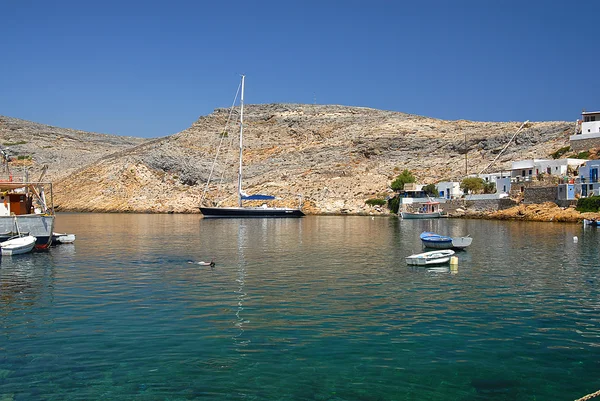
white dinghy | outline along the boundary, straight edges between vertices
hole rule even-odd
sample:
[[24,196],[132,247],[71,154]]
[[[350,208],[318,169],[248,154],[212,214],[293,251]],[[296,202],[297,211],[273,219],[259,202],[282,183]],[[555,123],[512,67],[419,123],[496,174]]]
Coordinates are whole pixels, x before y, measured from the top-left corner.
[[35,245],[37,238],[33,236],[29,235],[25,236],[16,237],[0,243],[1,255],[14,255],[27,253],[32,251]]
[[446,250],[439,250],[416,254],[411,255],[405,258],[407,265],[427,266],[444,264],[449,262],[451,257],[456,253],[452,250],[448,249]]

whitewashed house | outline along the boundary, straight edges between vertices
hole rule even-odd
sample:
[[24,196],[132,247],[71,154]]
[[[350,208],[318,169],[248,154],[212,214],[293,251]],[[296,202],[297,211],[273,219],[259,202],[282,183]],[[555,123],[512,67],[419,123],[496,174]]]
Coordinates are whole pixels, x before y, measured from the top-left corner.
[[445,182],[440,182],[436,184],[436,189],[440,198],[449,199],[454,199],[462,197],[464,193],[460,187],[460,182],[453,182],[443,181]]
[[554,160],[550,159],[532,159],[513,162],[511,168],[511,177],[513,182],[517,182],[530,181],[541,174],[549,174],[554,176],[563,177],[567,176],[569,167],[576,169],[580,166],[585,164],[586,160],[582,159],[567,158],[565,159],[558,159]]
[[480,174],[476,176],[483,179],[485,183],[494,183],[496,187],[496,194],[509,194],[511,186],[510,184],[511,180],[511,175],[508,171],[506,172],[499,172],[487,174]]
[[600,111],[596,111],[594,112],[582,112],[582,119],[577,121],[577,129],[575,135],[570,136],[571,141],[575,140],[575,141],[583,139],[600,138]]
[[600,160],[588,160],[584,165],[579,168],[578,183],[581,187],[579,192],[583,197],[594,195],[599,195],[600,191],[599,173],[600,169]]

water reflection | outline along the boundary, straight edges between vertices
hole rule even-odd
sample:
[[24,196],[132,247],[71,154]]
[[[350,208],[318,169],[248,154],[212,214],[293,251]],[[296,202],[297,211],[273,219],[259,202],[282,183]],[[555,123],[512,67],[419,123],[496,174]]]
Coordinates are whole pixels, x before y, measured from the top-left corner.
[[[3,259],[0,265],[0,375],[0,399],[15,393],[14,399],[169,399],[393,399],[525,399],[533,393],[539,399],[570,399],[597,384],[600,303],[597,259],[598,231],[584,230],[580,225],[443,219],[427,221],[352,217],[309,217],[302,219],[204,220],[196,216],[160,215],[59,215],[57,230],[77,233],[77,243],[25,258]],[[419,235],[424,230],[455,236],[470,234],[475,240],[466,251],[457,253],[459,265],[425,268],[407,267],[404,257],[422,250]],[[215,268],[187,264],[187,260],[217,260]]]

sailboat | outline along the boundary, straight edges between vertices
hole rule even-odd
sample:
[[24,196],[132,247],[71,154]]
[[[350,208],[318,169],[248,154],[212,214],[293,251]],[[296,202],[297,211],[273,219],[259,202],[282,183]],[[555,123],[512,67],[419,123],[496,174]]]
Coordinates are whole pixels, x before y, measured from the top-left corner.
[[243,157],[243,133],[244,125],[243,121],[244,101],[244,90],[245,76],[241,75],[241,82],[240,111],[239,153],[239,158],[238,181],[237,187],[238,193],[238,207],[211,207],[199,206],[200,210],[205,218],[212,218],[237,217],[241,218],[256,217],[296,218],[305,216],[300,208],[275,207],[271,207],[264,204],[258,207],[243,206],[243,201],[266,201],[275,199],[275,196],[257,194],[253,195],[249,195],[244,192],[242,188],[243,176],[242,155]]

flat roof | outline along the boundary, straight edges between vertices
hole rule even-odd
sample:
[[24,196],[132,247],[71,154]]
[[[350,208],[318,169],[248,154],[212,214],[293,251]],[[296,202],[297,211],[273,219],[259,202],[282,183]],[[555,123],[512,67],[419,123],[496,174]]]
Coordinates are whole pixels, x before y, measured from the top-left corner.
[[585,111],[581,113],[583,114],[582,115],[598,114],[600,114],[600,111],[596,111],[590,112]]

